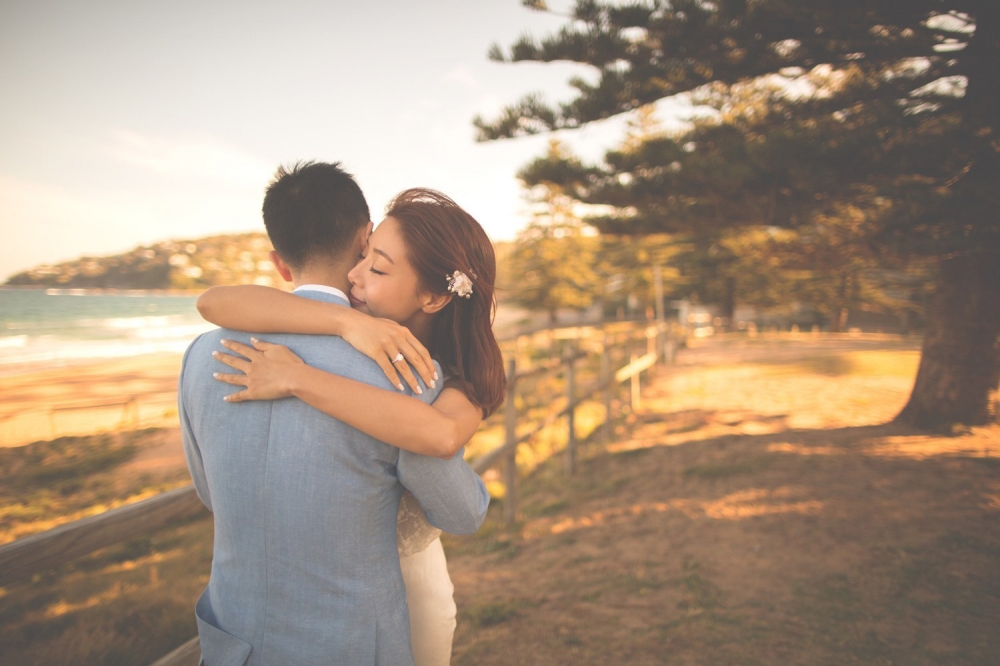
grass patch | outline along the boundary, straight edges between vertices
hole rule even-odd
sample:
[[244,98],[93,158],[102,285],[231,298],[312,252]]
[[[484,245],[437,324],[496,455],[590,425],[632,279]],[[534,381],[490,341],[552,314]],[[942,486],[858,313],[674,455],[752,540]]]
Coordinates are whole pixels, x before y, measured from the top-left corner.
[[[211,561],[212,521],[206,518],[152,534],[140,534],[122,543],[100,550],[64,566],[0,588],[0,664],[120,664],[151,663],[195,635],[193,605],[207,581]],[[173,467],[156,473],[123,472],[123,468],[146,448],[163,446],[174,431],[152,430],[63,438],[0,450],[0,541],[10,541],[110,509],[126,502],[167,490],[190,481],[185,469]]]
[[643,457],[649,455],[654,450],[653,447],[646,447],[642,448],[626,449],[614,452],[610,455],[620,459],[631,459]]
[[719,587],[702,575],[700,563],[690,560],[685,560],[683,564],[683,574],[672,582],[682,592],[683,597],[677,607],[688,611],[714,609],[720,605],[723,595]]
[[805,359],[796,363],[786,366],[785,371],[797,374],[816,374],[833,377],[853,374],[857,373],[857,366],[853,361],[850,355],[832,355]]
[[913,378],[916,373],[920,355],[919,351],[909,350],[865,350],[826,354],[801,358],[792,362],[781,360],[769,361],[759,361],[754,364],[766,367],[769,374],[786,375],[818,375],[830,377],[871,376]]
[[55,527],[60,524],[101,512],[137,497],[147,496],[173,488],[190,480],[185,469],[176,469],[154,476],[147,474],[125,477],[118,472],[145,447],[162,443],[163,430],[155,429],[140,431],[79,437],[64,437],[48,442],[38,442],[21,447],[0,448],[0,542],[7,542]]
[[79,483],[86,477],[108,471],[130,459],[138,449],[131,438],[122,437],[113,438],[110,434],[86,437],[64,437],[48,442],[38,442],[21,447],[0,448],[0,476],[3,480],[0,490],[4,495],[19,493],[41,486],[59,486],[67,482]]
[[462,619],[480,628],[490,627],[505,623],[520,616],[524,603],[517,601],[504,601],[502,602],[488,602],[472,606],[460,612]]
[[681,475],[686,478],[706,480],[727,478],[755,473],[766,467],[766,462],[762,459],[749,462],[715,463],[705,463],[693,465],[682,470]]
[[563,498],[546,502],[538,506],[526,505],[523,510],[526,516],[535,517],[541,517],[559,514],[572,506],[568,499]]
[[872,549],[872,562],[862,570],[832,573],[803,582],[795,589],[794,610],[806,623],[809,639],[817,648],[859,663],[956,664],[985,664],[996,658],[996,623],[1000,617],[1000,583],[995,574],[1000,564],[1000,547],[976,536],[950,531],[920,548],[879,547]]
[[211,563],[212,519],[203,518],[104,549],[53,571],[37,574],[33,580],[8,584],[0,598],[0,664],[71,664],[84,666],[142,664],[152,663],[195,635],[194,604],[207,581]]

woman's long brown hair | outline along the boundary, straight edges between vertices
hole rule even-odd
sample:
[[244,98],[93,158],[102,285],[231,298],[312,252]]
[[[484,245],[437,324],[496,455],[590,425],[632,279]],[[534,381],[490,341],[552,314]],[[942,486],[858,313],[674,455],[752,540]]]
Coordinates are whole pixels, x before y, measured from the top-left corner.
[[482,409],[484,418],[495,412],[503,402],[506,382],[502,355],[492,329],[496,306],[494,287],[496,276],[496,260],[493,246],[482,227],[473,217],[445,195],[431,189],[415,188],[402,191],[388,204],[386,216],[398,220],[410,262],[420,277],[422,288],[433,293],[449,293],[448,277],[458,270],[472,281],[472,294],[467,298],[456,294],[433,320],[429,352],[439,362],[447,375],[461,383],[463,391],[474,404]]

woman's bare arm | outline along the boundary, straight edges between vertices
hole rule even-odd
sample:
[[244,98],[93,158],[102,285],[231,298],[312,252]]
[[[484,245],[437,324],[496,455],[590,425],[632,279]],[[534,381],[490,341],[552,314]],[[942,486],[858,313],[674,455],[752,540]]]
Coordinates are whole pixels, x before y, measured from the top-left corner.
[[353,380],[331,374],[305,364],[286,347],[258,341],[253,347],[226,340],[223,345],[246,358],[219,353],[215,357],[245,374],[217,374],[216,378],[226,383],[248,387],[243,391],[227,396],[227,401],[266,400],[294,396],[321,411],[391,445],[416,453],[449,459],[470,440],[478,428],[482,417],[481,409],[472,404],[462,391],[447,385],[431,406],[412,397],[393,393]]
[[415,368],[426,384],[433,386],[437,380],[430,354],[407,328],[391,320],[373,317],[345,306],[302,297],[274,288],[255,285],[214,286],[200,296],[196,304],[200,314],[209,322],[227,328],[255,333],[288,333],[334,335],[341,336],[356,349],[376,361],[393,384],[402,391],[400,375],[413,390],[419,392],[419,384],[406,363],[392,363],[397,354],[402,354],[406,361]]
[[255,333],[289,333],[341,335],[353,317],[365,317],[363,313],[325,302],[300,297],[276,288],[254,285],[214,286],[200,295],[195,305],[203,318],[218,326]]

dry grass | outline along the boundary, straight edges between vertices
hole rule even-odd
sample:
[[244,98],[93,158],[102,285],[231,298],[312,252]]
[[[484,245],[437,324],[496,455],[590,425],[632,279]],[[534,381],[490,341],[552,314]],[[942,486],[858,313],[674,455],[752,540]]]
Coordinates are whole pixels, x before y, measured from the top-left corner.
[[[0,663],[21,665],[139,664],[152,662],[195,634],[192,606],[206,583],[211,560],[211,520],[204,519],[150,535],[140,535],[128,542],[95,553],[58,569],[0,588]],[[13,448],[0,448],[0,542],[6,542],[167,490],[189,482],[176,430],[149,430],[87,437],[70,437]]]
[[37,666],[128,665],[151,663],[196,634],[193,605],[207,582],[211,559],[212,528],[210,519],[205,518],[97,552],[60,569],[0,589],[0,663]]
[[0,448],[0,543],[4,543],[151,496],[189,482],[177,430],[146,429],[147,430],[79,437],[64,437],[48,442],[38,442],[20,447]]
[[615,444],[589,443],[577,476],[566,478],[558,457],[541,465],[522,483],[520,523],[511,531],[501,525],[499,504],[478,536],[446,541],[460,609],[454,664],[995,664],[1000,642],[1000,427],[973,429],[951,437],[935,437],[886,424],[906,400],[917,362],[913,350],[818,350],[806,345],[782,360],[716,358],[709,367],[681,366],[662,371],[643,396],[643,409],[619,422]]
[[[565,434],[558,425],[522,454],[521,519],[513,531],[502,525],[499,500],[478,536],[446,540],[460,611],[454,664],[994,664],[1000,648],[1000,430],[992,426],[940,438],[885,424],[906,400],[917,358],[910,344],[883,350],[872,344],[825,346],[804,341],[756,342],[734,356],[705,342],[643,389],[641,411],[621,414],[612,446],[598,441],[602,407],[588,404],[579,419],[580,437],[594,433],[582,449],[578,473],[568,480],[558,453]],[[0,664],[139,664],[151,662],[194,634],[193,603],[207,580],[212,526],[205,519],[93,554],[66,567],[0,590]],[[71,440],[12,451],[2,461],[5,480],[17,477],[25,507],[49,501],[45,520],[122,500],[149,482],[165,483],[183,467],[170,431],[155,431],[141,438]],[[500,440],[499,425],[485,431],[477,445],[487,449]],[[542,385],[527,393],[525,407],[541,409]],[[12,535],[18,528],[8,512],[4,528]],[[30,467],[29,456],[55,464]]]

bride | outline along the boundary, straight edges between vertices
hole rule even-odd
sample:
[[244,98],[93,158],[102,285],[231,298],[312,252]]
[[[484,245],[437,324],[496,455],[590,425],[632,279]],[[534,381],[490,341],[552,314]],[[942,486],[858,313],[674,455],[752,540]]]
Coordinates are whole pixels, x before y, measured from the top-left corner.
[[[444,388],[432,405],[309,367],[287,348],[254,339],[256,351],[233,341],[225,345],[239,356],[220,354],[219,359],[244,374],[218,374],[218,380],[247,388],[227,397],[230,402],[294,397],[386,443],[420,454],[450,458],[473,437],[480,423],[503,403],[505,380],[500,349],[492,331],[496,267],[493,247],[479,223],[449,198],[430,189],[404,190],[388,206],[385,219],[373,230],[364,253],[349,274],[351,308],[297,297],[277,289],[250,285],[212,288],[199,297],[198,308],[205,319],[220,326],[256,333],[337,334],[376,361],[400,390],[404,379],[417,393],[422,391],[406,360],[429,386],[441,378],[435,376],[431,356],[441,363]],[[409,609],[413,652],[417,666],[449,664],[457,611],[438,530],[430,526],[414,497],[407,492],[399,504],[397,542]]]

